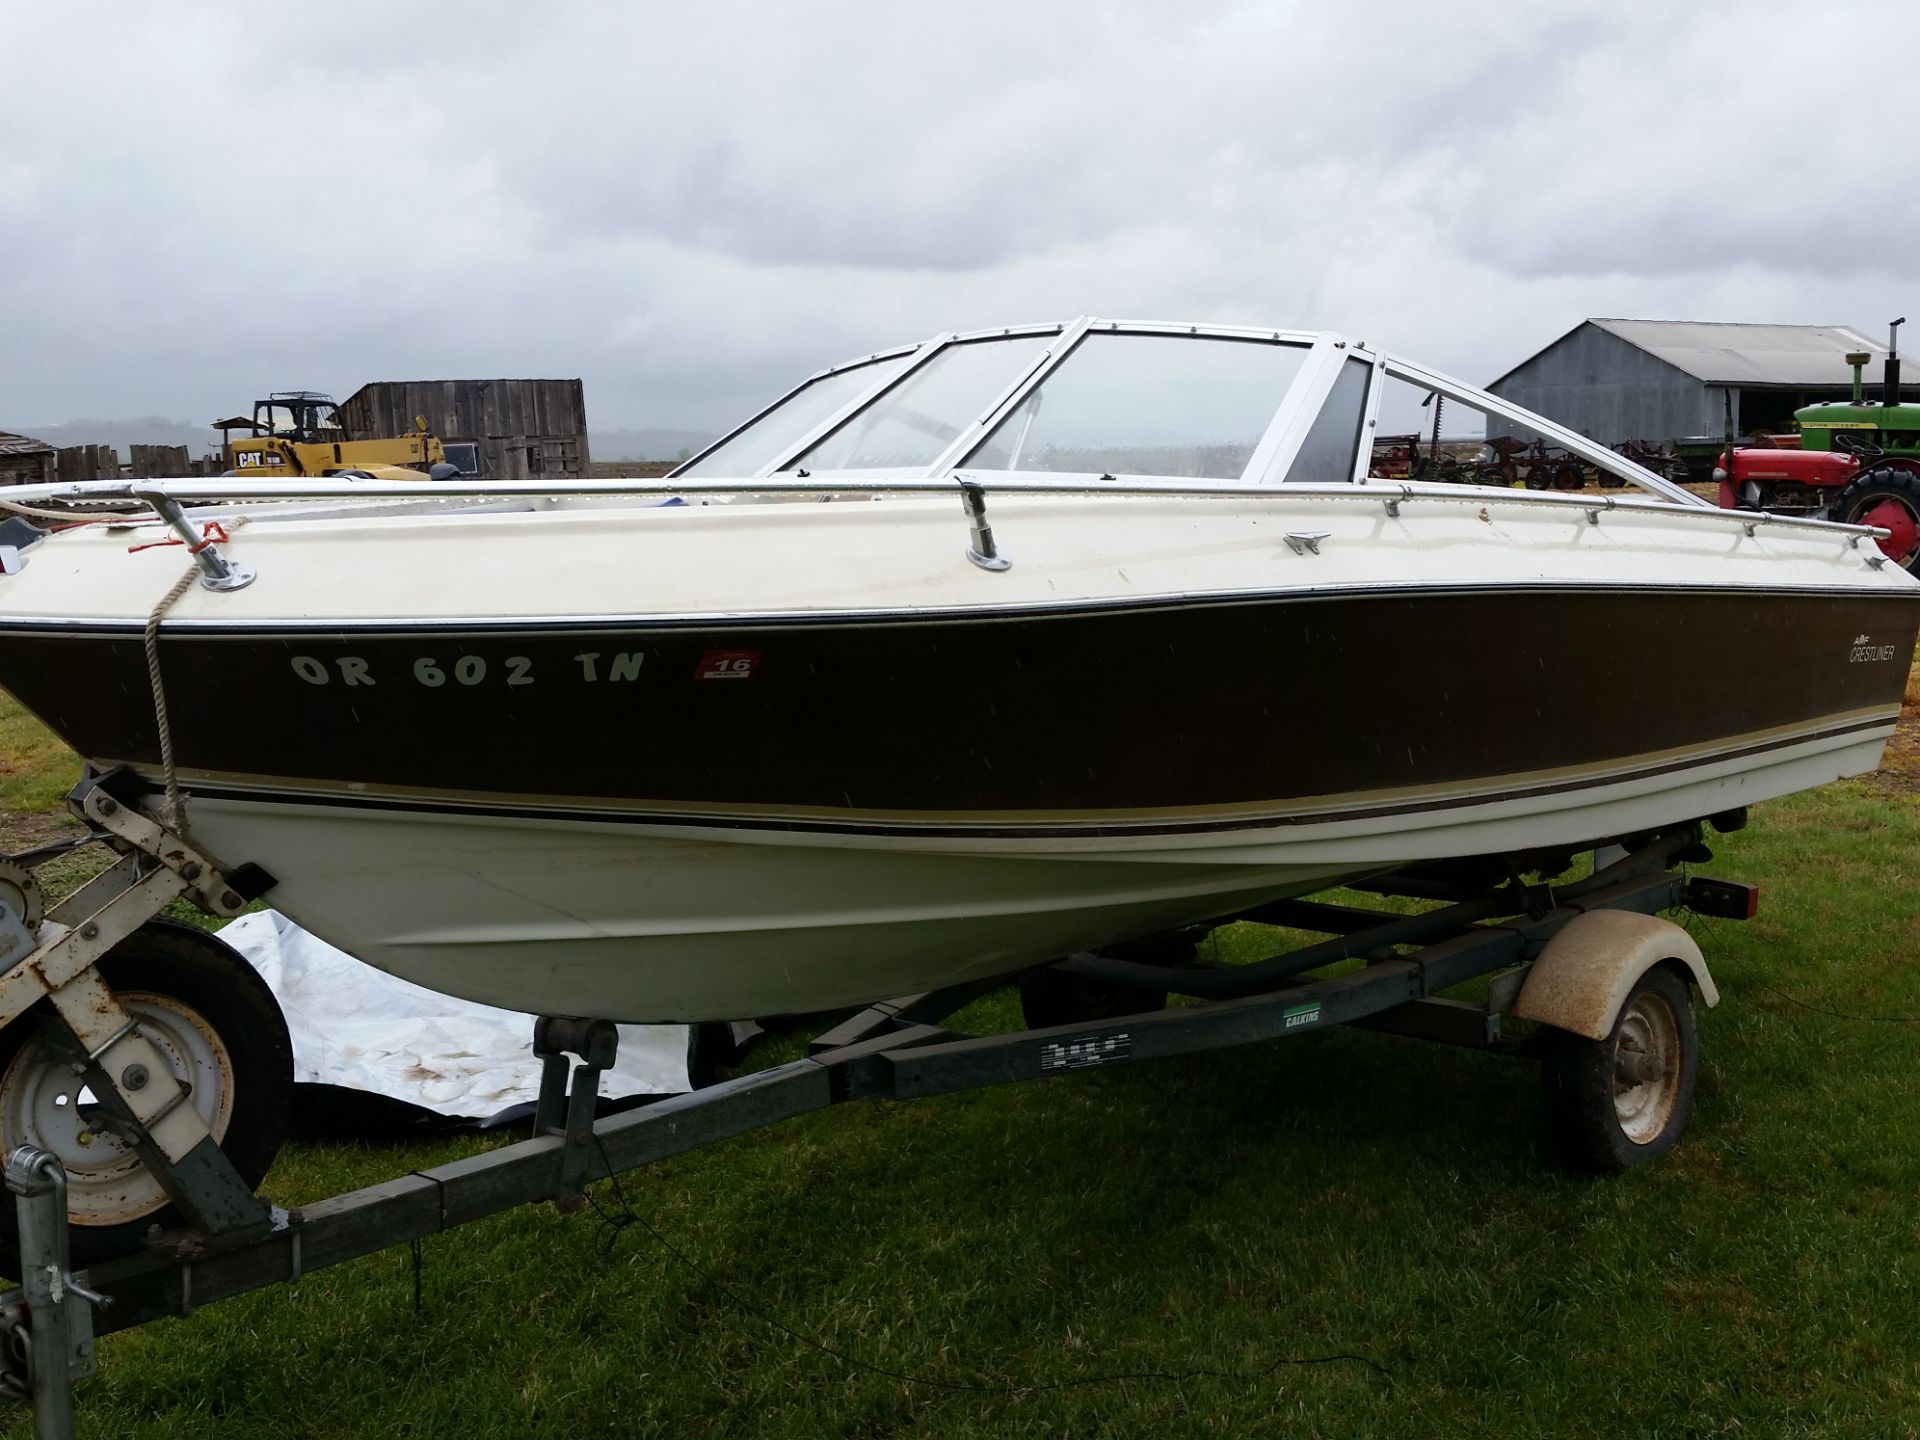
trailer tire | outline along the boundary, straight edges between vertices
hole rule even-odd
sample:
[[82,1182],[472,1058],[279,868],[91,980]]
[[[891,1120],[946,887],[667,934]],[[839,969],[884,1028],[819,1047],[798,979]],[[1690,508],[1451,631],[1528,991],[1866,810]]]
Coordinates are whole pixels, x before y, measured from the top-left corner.
[[1584,1173],[1619,1173],[1664,1155],[1682,1139],[1691,1116],[1698,1066],[1698,1033],[1691,988],[1683,968],[1667,962],[1648,970],[1629,991],[1610,1034],[1598,1041],[1563,1030],[1545,1030],[1544,1077],[1549,1121],[1564,1162]]
[[[207,930],[178,922],[153,919],[121,943],[95,967],[121,1003],[141,1021],[143,1033],[190,1077],[200,1080],[192,1099],[247,1186],[257,1188],[277,1154],[290,1122],[293,1078],[292,1051],[284,1016],[270,989],[251,965]],[[0,1032],[0,1154],[28,1141],[59,1155],[68,1172],[70,1259],[75,1269],[139,1251],[150,1227],[174,1228],[186,1223],[130,1149],[78,1122],[83,1087],[44,1039],[39,1022],[52,1007],[45,1000]],[[19,1248],[16,1211],[11,1196],[0,1196],[0,1272],[18,1276]]]

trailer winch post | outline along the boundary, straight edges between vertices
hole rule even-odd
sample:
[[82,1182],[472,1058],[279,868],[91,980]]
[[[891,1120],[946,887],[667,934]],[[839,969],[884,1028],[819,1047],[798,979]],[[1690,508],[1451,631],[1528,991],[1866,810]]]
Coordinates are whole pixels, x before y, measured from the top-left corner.
[[72,1382],[94,1374],[96,1365],[91,1307],[113,1303],[76,1281],[69,1271],[66,1174],[57,1157],[31,1144],[22,1144],[7,1157],[4,1174],[6,1188],[14,1194],[19,1228],[24,1315],[15,1310],[5,1316],[5,1343],[17,1345],[24,1334],[26,1366],[36,1440],[69,1440],[73,1433]]

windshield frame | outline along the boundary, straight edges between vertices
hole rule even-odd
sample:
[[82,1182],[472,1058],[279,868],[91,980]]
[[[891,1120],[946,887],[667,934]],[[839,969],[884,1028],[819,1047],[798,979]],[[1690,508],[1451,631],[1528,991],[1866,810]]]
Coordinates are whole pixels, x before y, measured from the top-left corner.
[[940,355],[955,347],[1053,335],[1054,341],[1018,373],[975,420],[964,423],[960,435],[927,465],[860,468],[823,468],[808,470],[807,474],[861,477],[901,472],[919,475],[937,474],[949,466],[954,453],[972,445],[977,428],[1009,407],[1011,398],[1025,393],[1037,373],[1049,369],[1070,346],[1066,336],[1080,334],[1083,322],[1036,324],[941,334],[926,342],[922,353],[884,385],[876,388],[834,415],[785,451],[774,464],[755,473],[759,479],[793,470],[814,447],[837,432],[862,411],[880,403],[890,393],[904,385]]
[[[832,376],[905,355],[913,357],[894,379],[902,378],[924,363],[950,336],[940,334],[923,341],[888,348],[813,371],[769,403],[668,471],[668,477],[678,476],[691,469],[813,385]],[[887,386],[878,379],[801,438],[801,448],[816,442],[817,438],[877,397]],[[776,454],[775,461],[750,473],[753,479],[773,473],[779,463],[786,461],[797,447],[791,445]]]
[[[1482,412],[1527,427],[1586,462],[1666,501],[1713,509],[1712,503],[1596,442],[1480,388],[1338,333],[1229,325],[1082,318],[1073,321],[942,333],[916,345],[894,347],[817,371],[668,474],[675,477],[773,411],[818,379],[872,362],[907,354],[913,358],[888,381],[870,387],[746,479],[768,478],[791,471],[806,452],[903,383],[952,344],[1051,334],[1056,337],[941,454],[926,466],[807,470],[806,477],[869,479],[879,476],[927,477],[963,473],[987,482],[1021,472],[968,469],[964,463],[1011,413],[1092,334],[1175,336],[1292,345],[1309,350],[1239,477],[1241,483],[1281,487],[1348,360],[1358,360],[1371,367],[1350,481],[1366,483],[1385,379],[1400,379]],[[1179,481],[1180,477],[1141,476],[1132,478]],[[1431,482],[1407,481],[1423,489]]]
[[1277,435],[1284,433],[1284,422],[1292,416],[1291,401],[1313,367],[1320,337],[1298,332],[1250,330],[1222,326],[1176,325],[1140,322],[1096,321],[1082,318],[1077,324],[1070,342],[1061,346],[1058,354],[1015,395],[984,418],[976,436],[964,446],[957,444],[941,457],[942,464],[982,475],[1018,473],[993,469],[971,469],[967,464],[989,444],[1004,422],[1092,337],[1131,336],[1219,341],[1235,344],[1280,346],[1304,351],[1300,368],[1290,380],[1249,455],[1249,461],[1234,479],[1245,480],[1264,464]]
[[[986,441],[998,424],[1075,352],[1087,335],[1146,335],[1290,345],[1309,350],[1309,355],[1266,428],[1241,479],[1251,478],[1285,436],[1299,409],[1301,385],[1317,362],[1315,353],[1335,339],[1322,333],[1253,327],[1111,320],[1082,317],[1068,324],[1001,327],[936,337],[943,343],[895,377],[893,386],[905,382],[918,367],[945,345],[1057,332],[1057,338],[931,462],[924,466],[871,469],[812,469],[808,476],[866,478],[894,472],[930,476],[966,469],[964,461]],[[864,406],[881,400],[892,384],[869,395],[822,430],[827,434]],[[798,446],[782,463],[789,468],[815,441],[811,436],[805,446]],[[758,472],[761,477],[781,472],[776,469]],[[1338,356],[1330,367],[1337,370]]]

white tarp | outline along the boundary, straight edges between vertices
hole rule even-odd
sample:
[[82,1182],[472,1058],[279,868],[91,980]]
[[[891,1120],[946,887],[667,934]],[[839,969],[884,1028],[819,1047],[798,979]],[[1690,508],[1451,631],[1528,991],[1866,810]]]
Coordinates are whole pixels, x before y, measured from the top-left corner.
[[[218,934],[259,971],[279,1000],[291,1034],[296,1083],[326,1084],[388,1096],[445,1116],[481,1119],[537,1098],[541,1066],[530,1050],[535,1017],[456,999],[386,974],[315,938],[276,911],[242,915]],[[689,1027],[680,1025],[620,1025],[617,1065],[602,1077],[601,1094],[609,1098],[686,1092]]]

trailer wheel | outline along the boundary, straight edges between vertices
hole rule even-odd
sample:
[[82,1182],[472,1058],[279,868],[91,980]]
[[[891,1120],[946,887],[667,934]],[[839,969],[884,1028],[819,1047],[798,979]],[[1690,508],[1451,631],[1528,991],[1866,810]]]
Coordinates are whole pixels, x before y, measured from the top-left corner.
[[[289,1121],[293,1078],[291,1046],[284,1018],[272,993],[254,969],[214,935],[189,925],[157,919],[142,927],[98,963],[98,972],[165,1058],[226,1155],[250,1187],[259,1185],[281,1145]],[[38,1024],[52,1007],[45,1001],[0,1033],[0,1154],[28,1141],[57,1155],[67,1172],[71,1261],[78,1268],[136,1251],[149,1228],[184,1224],[133,1148],[94,1124],[90,1095]],[[0,1197],[0,1270],[18,1276],[17,1213],[10,1197]]]
[[1568,491],[1575,491],[1583,489],[1585,484],[1584,470],[1577,464],[1570,462],[1561,462],[1554,471],[1553,482],[1556,488]]
[[1876,542],[1887,557],[1912,573],[1920,573],[1920,470],[1905,462],[1892,461],[1863,470],[1842,489],[1830,512],[1832,518],[1843,523],[1876,525],[1891,531],[1888,538]]
[[1550,1122],[1569,1166],[1592,1173],[1617,1173],[1662,1156],[1681,1140],[1690,1119],[1698,1066],[1698,1036],[1692,992],[1685,978],[1673,966],[1664,964],[1647,971],[1627,994],[1613,1029],[1605,1039],[1596,1041],[1564,1031],[1552,1031],[1544,1070]]

